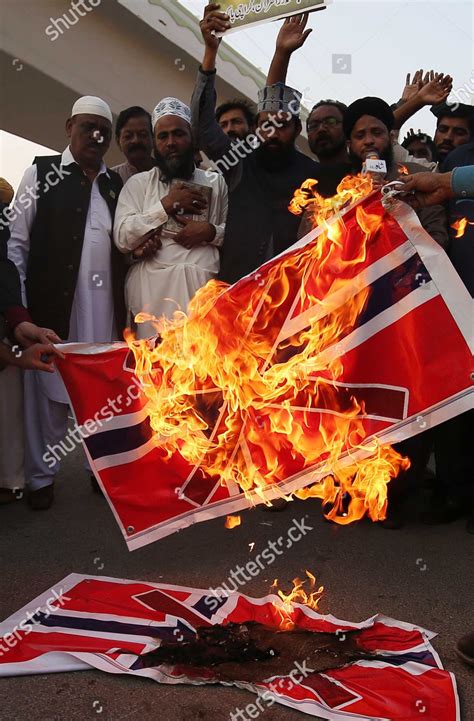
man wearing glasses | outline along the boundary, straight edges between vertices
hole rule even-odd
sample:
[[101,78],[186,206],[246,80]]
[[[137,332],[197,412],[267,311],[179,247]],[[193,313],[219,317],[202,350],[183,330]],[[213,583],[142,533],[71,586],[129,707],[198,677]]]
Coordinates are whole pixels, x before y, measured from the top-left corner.
[[307,121],[308,142],[311,150],[318,158],[320,164],[318,190],[323,196],[328,197],[334,195],[341,180],[351,172],[351,166],[347,151],[347,142],[343,127],[343,117],[347,107],[342,103],[335,100],[321,100],[312,109]]

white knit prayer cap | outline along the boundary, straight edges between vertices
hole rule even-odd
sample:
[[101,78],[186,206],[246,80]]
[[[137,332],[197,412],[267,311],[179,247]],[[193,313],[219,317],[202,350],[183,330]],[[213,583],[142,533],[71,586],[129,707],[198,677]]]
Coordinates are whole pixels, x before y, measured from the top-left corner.
[[179,117],[183,119],[188,123],[191,124],[191,109],[184,103],[176,98],[170,97],[166,97],[157,104],[152,114],[152,126],[154,128],[159,119],[167,115],[171,115]]
[[111,122],[113,122],[113,118],[111,110],[109,106],[105,101],[98,97],[92,96],[83,96],[74,103],[71,113],[71,117],[80,114],[91,114],[100,116],[105,118]]

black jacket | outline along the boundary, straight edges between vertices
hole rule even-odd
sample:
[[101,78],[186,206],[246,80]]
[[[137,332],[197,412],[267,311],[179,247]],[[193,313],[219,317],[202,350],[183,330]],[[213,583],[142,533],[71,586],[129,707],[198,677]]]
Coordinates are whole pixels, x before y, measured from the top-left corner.
[[295,149],[291,155],[289,165],[283,170],[271,172],[261,166],[256,153],[242,160],[242,180],[229,194],[229,206],[224,241],[221,251],[221,265],[219,277],[226,282],[233,283],[257,268],[266,261],[287,249],[296,242],[301,217],[290,213],[288,207],[295,191],[307,179],[315,176],[315,162]]

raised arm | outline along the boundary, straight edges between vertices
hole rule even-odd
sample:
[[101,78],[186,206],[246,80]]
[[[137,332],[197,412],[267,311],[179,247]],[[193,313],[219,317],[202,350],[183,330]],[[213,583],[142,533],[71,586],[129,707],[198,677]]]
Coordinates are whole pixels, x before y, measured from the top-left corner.
[[267,85],[272,85],[278,82],[285,83],[289,64],[292,53],[303,45],[311,33],[313,29],[306,29],[309,13],[303,13],[285,19],[276,40],[276,46],[274,54],[267,77]]
[[211,71],[215,71],[217,54],[222,38],[216,36],[216,32],[224,32],[231,27],[227,15],[219,11],[220,4],[216,3],[210,3],[205,7],[203,19],[200,22],[200,28],[205,44],[205,49],[203,61],[201,67],[205,72]]
[[221,41],[214,33],[224,31],[230,27],[228,16],[219,11],[220,4],[212,3],[206,6],[200,26],[205,45],[204,57],[198,75],[191,102],[192,120],[193,133],[199,149],[204,151],[211,160],[218,160],[231,148],[231,140],[224,132],[215,118],[216,98],[215,84],[217,52]]
[[417,112],[424,107],[430,105],[436,105],[445,102],[451,92],[453,84],[453,80],[451,76],[440,73],[436,73],[432,70],[423,75],[423,70],[419,70],[414,75],[412,80],[408,73],[405,87],[401,99],[397,108],[394,112],[395,118],[395,127],[398,129]]

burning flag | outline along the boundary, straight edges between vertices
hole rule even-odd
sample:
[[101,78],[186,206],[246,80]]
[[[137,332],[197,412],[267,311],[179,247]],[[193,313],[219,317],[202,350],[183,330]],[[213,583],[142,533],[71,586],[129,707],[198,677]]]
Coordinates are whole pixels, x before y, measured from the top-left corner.
[[[386,517],[387,484],[407,463],[389,446],[471,408],[472,301],[442,249],[424,231],[412,209],[395,199],[385,208],[378,194],[370,194],[370,179],[360,178],[343,180],[336,198],[311,202],[316,228],[289,250],[231,287],[212,281],[195,295],[187,315],[177,314],[173,322],[160,321],[160,342],[136,341],[108,346],[66,346],[67,360],[59,363],[79,425],[92,428],[84,443],[90,463],[114,511],[130,550],[137,548],[199,521],[234,513],[250,505],[283,497],[319,497],[329,506],[328,518],[344,524],[368,515],[373,521]],[[293,209],[309,204],[304,189],[296,194]]]
[[[430,642],[434,634],[417,626],[378,615],[359,623],[339,620],[331,615],[322,615],[302,603],[301,587],[292,594],[291,607],[285,594],[256,599],[236,593],[216,599],[208,591],[165,584],[71,574],[0,625],[0,676],[50,673],[94,668],[109,673],[139,676],[167,684],[215,684],[234,685],[255,693],[267,708],[277,702],[312,716],[337,721],[378,718],[393,721],[417,721],[422,713],[424,721],[460,721],[459,702],[454,676],[444,669]],[[291,614],[290,630],[284,630],[282,615],[286,618]]]

